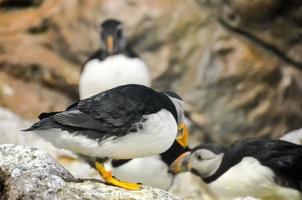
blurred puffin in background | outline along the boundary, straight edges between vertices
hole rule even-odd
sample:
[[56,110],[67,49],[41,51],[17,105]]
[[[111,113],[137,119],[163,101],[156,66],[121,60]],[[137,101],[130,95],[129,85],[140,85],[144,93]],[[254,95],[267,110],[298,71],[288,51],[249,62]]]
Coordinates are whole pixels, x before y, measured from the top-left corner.
[[127,181],[133,182],[137,182],[160,189],[167,190],[172,186],[175,174],[171,173],[169,170],[170,165],[181,155],[186,152],[191,151],[186,144],[187,142],[185,139],[183,144],[176,140],[173,144],[168,150],[161,154],[156,156],[152,156],[132,159],[130,160],[112,160],[110,167],[113,175]]
[[233,198],[250,196],[264,200],[302,200],[302,146],[280,140],[260,139],[245,139],[235,143],[228,148],[215,144],[202,144],[192,149],[191,153],[183,153],[172,165],[171,170],[176,173],[188,170],[200,177],[204,181],[210,185],[208,186],[222,198],[228,200]]
[[82,67],[79,84],[79,93],[81,99],[87,98],[98,93],[121,85],[130,84],[140,84],[150,87],[150,77],[148,69],[144,61],[130,48],[124,35],[122,22],[112,19],[108,19],[101,24],[101,32],[100,36],[101,42],[101,49],[95,52],[85,63]]

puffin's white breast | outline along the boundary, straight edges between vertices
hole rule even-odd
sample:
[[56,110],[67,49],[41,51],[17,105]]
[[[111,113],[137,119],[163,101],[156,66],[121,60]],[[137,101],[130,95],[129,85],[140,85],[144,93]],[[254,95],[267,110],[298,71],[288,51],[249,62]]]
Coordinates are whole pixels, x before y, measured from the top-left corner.
[[122,54],[117,54],[119,55],[110,56],[105,59],[101,61],[97,59],[89,60],[85,65],[82,73],[80,78],[79,89],[81,99],[86,98],[98,93],[121,85],[130,84],[139,84],[147,86],[150,86],[150,76],[146,65],[141,58],[130,58]]
[[80,154],[92,157],[122,159],[126,159],[156,155],[166,151],[173,143],[177,134],[177,125],[173,115],[168,111],[163,109],[154,114],[143,116],[146,120],[142,125],[144,129],[140,129],[136,132],[132,132],[120,137],[112,136],[102,141],[94,140],[84,136],[80,133],[78,134],[60,130],[61,129],[52,129],[35,131],[43,138],[58,148],[67,149]]
[[264,200],[268,199],[281,200],[287,199],[296,200],[301,200],[301,196],[298,191],[293,189],[287,188],[277,185],[274,181],[275,176],[273,171],[269,168],[265,166],[261,165],[259,161],[252,157],[244,157],[240,163],[231,168],[216,180],[210,184],[210,188],[225,200],[234,199],[232,198],[241,197],[252,196]]
[[172,184],[173,178],[172,174],[168,173],[168,166],[161,160],[160,156],[152,156],[148,157],[138,158],[133,159],[122,165],[118,167],[110,167],[112,171],[114,176],[118,177],[123,180],[133,182],[137,182],[150,186],[166,190],[168,190]]
[[113,158],[118,159],[125,159],[150,156],[159,154],[167,150],[171,147],[176,137],[177,133],[177,124],[173,116],[169,111],[163,109],[156,113],[143,116],[146,120],[143,124],[143,129],[138,129],[138,132],[128,134],[124,136],[114,140],[110,139],[102,141],[100,145],[101,145],[101,149],[100,153],[103,154],[109,153]]

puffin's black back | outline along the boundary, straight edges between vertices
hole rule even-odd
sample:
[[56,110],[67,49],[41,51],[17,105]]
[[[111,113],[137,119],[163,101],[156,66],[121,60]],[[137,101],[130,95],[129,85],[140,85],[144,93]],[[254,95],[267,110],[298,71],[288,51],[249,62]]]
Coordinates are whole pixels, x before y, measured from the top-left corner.
[[165,109],[171,112],[177,122],[177,113],[173,103],[165,94],[157,92],[150,88],[140,85],[130,84],[128,85],[120,86],[93,96],[89,98],[77,101],[62,112],[46,113],[40,115],[41,121],[35,123],[32,127],[26,130],[43,130],[53,128],[58,128],[72,132],[81,129],[80,133],[90,138],[99,138],[106,135],[108,132],[112,136],[119,136],[127,134],[129,132],[135,132],[142,128],[137,122],[144,121],[143,115],[153,114],[163,109]]
[[124,117],[140,117],[143,115],[152,114],[157,112],[162,109],[165,109],[171,112],[176,121],[178,120],[176,109],[174,105],[167,95],[163,94],[165,93],[158,92],[148,87],[142,85],[134,84],[128,84],[111,89],[93,96],[87,99],[81,100],[79,101],[78,106],[84,112],[88,112],[94,109],[99,115],[103,114],[100,112],[107,112],[107,110],[111,110],[109,114],[114,115],[119,118]]
[[210,177],[203,179],[207,182],[212,182],[220,176],[230,168],[238,163],[245,157],[253,157],[257,159],[261,164],[270,168],[277,175],[276,180],[279,184],[297,189],[302,191],[302,146],[291,143],[284,141],[279,140],[263,139],[246,139],[237,142],[230,146],[225,155],[223,159],[222,163],[220,167],[215,174]]

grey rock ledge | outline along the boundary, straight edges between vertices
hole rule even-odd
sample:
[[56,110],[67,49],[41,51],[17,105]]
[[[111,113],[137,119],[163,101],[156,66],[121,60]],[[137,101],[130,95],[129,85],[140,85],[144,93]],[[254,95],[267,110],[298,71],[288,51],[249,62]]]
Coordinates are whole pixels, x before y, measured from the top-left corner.
[[106,185],[98,181],[88,180],[84,180],[80,182],[65,169],[54,160],[51,156],[46,153],[33,148],[9,144],[0,145],[0,200],[70,200],[95,200],[128,200],[151,200],[155,199],[162,200],[181,200],[181,198],[167,192],[157,189],[149,187],[145,187],[139,191],[130,191],[119,188]]

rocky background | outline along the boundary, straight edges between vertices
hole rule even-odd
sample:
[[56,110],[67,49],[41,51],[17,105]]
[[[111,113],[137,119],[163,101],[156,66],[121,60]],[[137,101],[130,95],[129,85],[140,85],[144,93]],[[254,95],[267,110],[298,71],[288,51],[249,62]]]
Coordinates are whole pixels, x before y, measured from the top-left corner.
[[230,142],[243,137],[277,137],[284,133],[302,127],[302,2],[298,0],[189,0],[185,1],[177,0],[126,0],[122,1],[102,0],[70,0],[66,1],[56,0],[0,0],[0,106],[7,108],[27,119],[34,120],[40,112],[61,110],[78,97],[77,87],[81,65],[89,55],[99,47],[99,24],[106,18],[117,18],[124,22],[130,41],[134,48],[146,61],[152,74],[154,88],[176,90],[187,102],[187,113],[192,122],[192,145],[202,141]]

